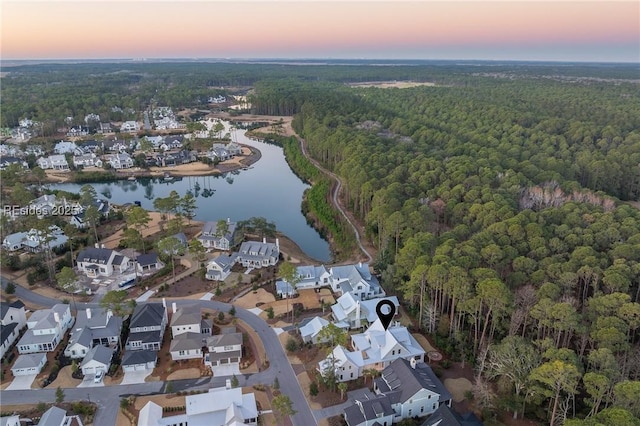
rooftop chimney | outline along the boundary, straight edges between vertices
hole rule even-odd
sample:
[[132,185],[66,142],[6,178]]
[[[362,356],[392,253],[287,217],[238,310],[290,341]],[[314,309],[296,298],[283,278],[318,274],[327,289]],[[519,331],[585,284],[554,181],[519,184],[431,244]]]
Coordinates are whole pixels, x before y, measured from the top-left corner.
[[86,308],[86,313],[87,319],[91,319],[91,308]]
[[416,368],[417,362],[415,358],[411,358],[410,363],[411,368],[414,369]]
[[172,312],[175,314],[177,310],[177,304],[178,303],[174,302],[172,304]]
[[60,323],[61,321],[60,322],[60,317],[58,312],[55,312],[53,313],[55,322]]
[[231,389],[231,379],[226,379],[225,388],[226,389]]
[[99,244],[97,243],[94,244],[95,248],[100,248]]
[[263,237],[263,244],[266,244],[266,237]]
[[276,238],[275,243],[277,248],[279,248],[279,240],[280,239]]
[[162,300],[163,308],[164,306],[165,310],[167,309],[166,300],[164,297]]

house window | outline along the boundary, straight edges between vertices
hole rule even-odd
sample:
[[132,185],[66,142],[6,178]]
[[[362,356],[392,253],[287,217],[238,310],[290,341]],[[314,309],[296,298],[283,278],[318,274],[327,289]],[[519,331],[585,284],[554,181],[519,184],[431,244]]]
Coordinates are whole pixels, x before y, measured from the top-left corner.
[[421,406],[421,408],[420,412],[423,413],[424,411],[424,406]]
[[179,353],[179,355],[185,355],[186,353],[186,351],[182,350],[180,350]]
[[408,414],[409,417],[411,417],[412,413],[412,411],[413,410],[409,409]]

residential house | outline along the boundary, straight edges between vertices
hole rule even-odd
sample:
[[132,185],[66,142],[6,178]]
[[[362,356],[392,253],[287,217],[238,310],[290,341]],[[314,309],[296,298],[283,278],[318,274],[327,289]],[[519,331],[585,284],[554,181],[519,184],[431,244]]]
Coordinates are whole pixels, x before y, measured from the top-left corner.
[[20,417],[19,415],[2,415],[0,418],[0,426],[21,426]]
[[6,250],[11,251],[15,251],[20,250],[23,246],[23,242],[26,238],[28,234],[27,232],[17,232],[19,233],[8,234],[4,239],[2,243],[2,247]]
[[138,122],[134,121],[126,121],[124,122],[123,122],[120,128],[121,133],[122,132],[137,132],[140,128],[140,126]]
[[179,123],[174,117],[170,117],[166,116],[168,117],[163,117],[159,119],[154,119],[154,126],[156,130],[162,130],[177,129],[185,127]]
[[27,155],[32,154],[37,157],[42,156],[46,153],[42,146],[38,145],[28,145],[25,150],[25,154]]
[[101,134],[105,134],[114,132],[114,130],[111,124],[112,123],[106,123],[100,122],[97,128],[97,133]]
[[170,351],[173,360],[180,360],[187,359],[202,358],[202,349],[208,337],[211,336],[212,326],[210,321],[202,318],[201,312],[193,307],[184,307],[177,310],[175,302],[173,305],[173,313],[170,324],[172,332],[172,339],[170,347]]
[[427,419],[421,426],[483,426],[483,424],[472,411],[462,415],[454,411],[446,404],[441,404]]
[[166,167],[173,166],[190,163],[196,161],[197,158],[194,151],[181,150],[181,151],[169,153],[161,154],[157,155],[155,161],[155,165],[159,167]]
[[237,224],[228,218],[226,222],[226,229],[218,229],[218,222],[214,221],[206,222],[203,227],[200,237],[198,239],[206,249],[229,250],[234,243],[235,232]]
[[140,276],[152,274],[158,271],[164,267],[164,263],[159,260],[157,253],[148,253],[137,256],[135,263],[136,263],[136,273]]
[[96,153],[101,147],[101,143],[95,140],[86,140],[84,141],[80,141],[76,143],[79,149],[85,154]]
[[278,297],[283,298],[293,298],[298,294],[296,290],[292,285],[285,281],[279,280],[276,283],[276,293]]
[[0,143],[0,156],[4,156],[19,157],[24,155],[24,154],[20,149],[18,146],[11,144],[6,144],[2,143],[1,145]]
[[394,414],[389,397],[382,395],[375,395],[363,392],[363,396],[354,399],[353,403],[345,408],[343,412],[343,416],[348,426],[390,426],[393,424]]
[[218,95],[214,97],[209,97],[208,100],[209,103],[213,103],[218,104],[226,102],[226,97],[221,95]]
[[26,326],[26,318],[25,305],[19,299],[11,303],[5,302],[0,302],[0,358],[3,358],[5,354],[17,339],[20,333]]
[[50,155],[52,156],[38,158],[36,161],[38,166],[44,170],[49,169],[57,170],[62,171],[66,171],[70,170],[68,163],[64,155]]
[[22,159],[12,156],[2,156],[4,157],[0,157],[0,170],[4,170],[8,167],[13,164],[16,164],[22,168],[22,169],[27,170],[29,169],[28,163]]
[[68,239],[64,234],[60,228],[54,225],[49,228],[49,232],[46,233],[40,230],[32,229],[28,231],[22,242],[22,248],[29,252],[36,253],[50,249],[52,250],[61,248],[67,243]]
[[114,315],[111,310],[107,310],[95,308],[85,308],[87,309],[77,311],[75,327],[72,331],[68,344],[64,352],[65,356],[75,359],[84,357],[95,345],[116,346],[120,338],[122,326],[122,319]]
[[96,374],[101,371],[106,374],[109,370],[114,351],[108,347],[100,345],[96,345],[87,353],[80,365],[83,375]]
[[339,381],[347,381],[360,377],[365,369],[373,369],[382,370],[392,362],[399,358],[411,360],[423,361],[425,351],[405,327],[397,323],[392,325],[386,330],[378,318],[364,333],[351,335],[351,343],[352,351],[348,351],[342,347],[338,347],[325,359],[319,362],[319,370],[322,375],[327,375],[335,361],[335,374]]
[[233,332],[229,332],[207,337],[206,344],[208,352],[205,356],[204,364],[212,368],[224,366],[238,369],[242,354],[242,348],[243,338],[241,333]]
[[371,274],[368,263],[360,263],[356,264],[335,266],[328,268],[323,265],[317,266],[299,266],[296,270],[297,276],[301,279],[296,287],[298,290],[302,289],[326,287],[331,287],[333,291],[341,294],[352,293],[357,299],[362,300],[383,297],[385,293],[375,276]]
[[238,253],[238,258],[243,266],[249,268],[258,268],[272,266],[276,265],[279,259],[280,252],[278,239],[275,240],[275,243],[267,243],[264,237],[262,242],[250,241],[243,242]]
[[124,169],[133,167],[134,163],[132,158],[126,153],[120,153],[118,154],[113,154],[108,156],[108,161],[110,165],[113,169]]
[[109,277],[115,272],[122,273],[128,268],[129,258],[114,250],[103,248],[86,248],[79,253],[77,259],[77,267],[80,272],[91,278],[95,278],[99,276]]
[[121,153],[126,151],[131,148],[131,142],[121,139],[109,139],[103,141],[103,151]]
[[67,131],[66,136],[71,137],[78,137],[87,136],[89,133],[89,128],[86,126],[76,126],[78,127],[73,127]]
[[103,167],[103,161],[93,153],[89,153],[73,157],[73,162],[76,167]]
[[153,350],[158,351],[161,347],[164,334],[167,323],[167,310],[164,303],[142,303],[137,305],[131,317],[130,326],[130,333],[125,346],[127,350]]
[[126,351],[123,357],[121,365],[124,372],[141,371],[147,371],[152,370],[155,368],[157,361],[157,352],[150,350],[129,350],[131,351]]
[[225,254],[221,254],[216,258],[211,260],[207,265],[207,269],[205,277],[207,280],[224,281],[228,277],[231,272],[233,265],[235,265],[237,258],[237,253],[233,253],[229,255]]
[[74,154],[78,153],[78,147],[74,142],[66,141],[61,141],[54,146],[54,151],[56,154],[63,155],[68,153],[70,154]]
[[226,146],[226,150],[228,151],[229,155],[233,157],[237,155],[242,155],[242,148],[238,143],[231,141],[233,142],[229,142]]
[[351,329],[358,329],[369,325],[378,319],[377,311],[376,310],[378,303],[384,300],[390,301],[395,307],[395,315],[399,314],[399,302],[396,296],[372,299],[361,301],[351,293],[346,293],[339,297],[334,305],[331,306],[332,316],[335,322],[346,326]]
[[299,328],[299,331],[301,335],[303,342],[308,343],[310,342],[314,344],[323,343],[327,342],[329,339],[319,339],[318,335],[322,329],[326,327],[330,323],[325,319],[316,315],[316,317],[314,317]]
[[36,311],[28,318],[27,323],[28,328],[20,340],[17,345],[19,353],[23,354],[41,352],[49,352],[53,351],[64,337],[65,331],[72,326],[74,320],[70,311],[69,305],[61,304],[56,304],[52,308]]
[[[225,161],[231,158],[231,155],[225,146],[214,146],[207,152],[206,156],[215,161],[216,160],[221,161]],[[217,145],[222,145],[220,144],[214,144]]]
[[225,387],[208,389],[208,392],[194,395],[189,395],[185,397],[186,413],[162,418],[163,408],[150,401],[140,410],[137,426],[195,425],[218,426],[239,426],[244,425],[257,426],[259,414],[254,393],[243,393],[242,388]]
[[186,236],[183,232],[182,232],[175,234],[171,237],[173,237],[179,240],[179,241],[183,247],[187,248],[189,244]]
[[388,397],[394,412],[394,423],[407,419],[426,416],[436,411],[439,406],[444,405],[451,407],[452,396],[432,370],[430,366],[423,362],[419,362],[415,359],[408,360],[400,358],[393,362],[383,370],[381,376],[374,380],[374,391],[379,395],[384,395]]
[[46,353],[29,353],[27,354],[22,354],[18,356],[12,368],[11,368],[13,376],[34,375],[39,374],[45,364],[47,360]]
[[49,409],[43,413],[37,426],[84,426],[79,415],[67,416],[65,411],[60,408],[54,406]]

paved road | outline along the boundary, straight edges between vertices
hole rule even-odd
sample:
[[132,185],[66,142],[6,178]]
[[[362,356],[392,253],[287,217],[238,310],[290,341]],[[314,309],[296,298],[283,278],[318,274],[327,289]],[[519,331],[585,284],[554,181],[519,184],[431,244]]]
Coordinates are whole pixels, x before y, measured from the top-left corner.
[[[297,413],[292,418],[293,424],[302,426],[317,425],[316,421],[293,370],[274,330],[262,319],[245,309],[236,306],[236,317],[244,321],[257,332],[262,340],[270,367],[264,371],[256,374],[239,377],[240,384],[249,386],[260,383],[270,386],[278,376],[281,392],[290,398]],[[114,425],[117,417],[120,395],[157,393],[164,389],[164,382],[152,382],[137,385],[113,386],[91,389],[90,394],[85,389],[65,389],[66,400],[85,400],[89,398],[100,405],[96,417],[101,425]],[[2,391],[2,404],[49,402],[55,401],[55,390],[49,389],[23,391]],[[42,306],[52,306],[61,301],[36,294],[16,284],[16,296],[25,301]],[[179,306],[185,305],[192,306],[197,302],[200,307],[228,312],[232,305],[216,301],[166,299],[168,304],[174,302]],[[191,383],[173,384],[183,386],[201,386],[205,389],[214,385],[219,386],[224,385],[226,377],[215,377],[207,383],[195,381]],[[97,303],[77,303],[77,309],[96,307]],[[3,289],[8,281],[2,278]],[[28,391],[28,397],[24,397]]]
[[321,165],[307,153],[305,142],[303,138],[298,137],[303,155],[316,167],[321,171],[336,181],[336,185],[333,192],[332,197],[333,203],[351,227],[355,235],[357,244],[362,252],[368,259],[369,264],[373,261],[373,258],[362,243],[360,234],[357,228],[345,212],[339,202],[339,195],[342,185],[341,179],[335,174],[325,168]]

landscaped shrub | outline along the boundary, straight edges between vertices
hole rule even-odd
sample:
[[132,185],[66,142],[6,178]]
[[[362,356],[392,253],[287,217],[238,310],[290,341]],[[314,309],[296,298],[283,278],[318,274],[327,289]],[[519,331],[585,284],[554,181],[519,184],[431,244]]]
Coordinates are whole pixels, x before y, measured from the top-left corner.
[[298,350],[299,346],[297,341],[295,338],[291,337],[289,337],[286,342],[285,347],[285,349],[289,352],[293,352],[297,350]]

